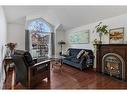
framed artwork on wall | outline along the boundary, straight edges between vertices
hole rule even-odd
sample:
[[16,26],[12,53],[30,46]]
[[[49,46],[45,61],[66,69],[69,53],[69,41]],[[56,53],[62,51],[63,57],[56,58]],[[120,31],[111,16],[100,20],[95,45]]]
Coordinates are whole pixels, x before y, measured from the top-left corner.
[[90,31],[88,30],[81,30],[83,31],[79,31],[71,32],[69,35],[69,43],[72,44],[88,44],[89,42],[90,37],[89,39]]
[[123,44],[124,42],[124,27],[119,27],[121,28],[117,28],[111,29],[109,31],[109,43],[112,44]]

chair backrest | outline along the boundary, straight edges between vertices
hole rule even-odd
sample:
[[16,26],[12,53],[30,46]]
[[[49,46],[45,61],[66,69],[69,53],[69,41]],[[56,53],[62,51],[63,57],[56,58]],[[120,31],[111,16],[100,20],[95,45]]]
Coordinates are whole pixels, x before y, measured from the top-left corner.
[[15,55],[22,55],[24,57],[24,61],[27,61],[24,63],[28,66],[33,65],[33,60],[31,55],[28,51],[20,50],[16,50],[14,54]]
[[32,63],[32,58],[29,52],[21,50],[16,50],[12,58],[15,65],[16,73],[16,81],[21,83],[23,86],[27,86],[28,82],[27,84],[28,80],[28,66],[29,66],[34,63]]

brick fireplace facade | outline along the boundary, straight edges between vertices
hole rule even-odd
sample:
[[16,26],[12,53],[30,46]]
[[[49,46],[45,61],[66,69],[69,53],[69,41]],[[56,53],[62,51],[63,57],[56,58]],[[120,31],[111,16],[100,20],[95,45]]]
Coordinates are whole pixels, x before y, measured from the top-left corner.
[[96,55],[97,53],[96,57],[97,55],[96,59],[97,57],[96,61],[97,59],[96,70],[97,72],[109,75],[109,76],[124,80],[127,80],[127,69],[126,71],[127,65],[127,45],[125,44],[98,44],[97,47],[97,51]]

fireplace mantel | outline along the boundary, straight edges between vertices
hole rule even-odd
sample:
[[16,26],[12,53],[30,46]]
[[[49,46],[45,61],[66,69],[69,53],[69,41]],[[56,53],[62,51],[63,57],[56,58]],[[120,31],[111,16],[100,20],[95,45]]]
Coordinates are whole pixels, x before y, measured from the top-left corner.
[[102,71],[102,60],[104,56],[105,55],[109,53],[113,53],[118,55],[121,56],[125,63],[124,67],[125,69],[125,73],[124,71],[125,75],[125,79],[123,80],[127,80],[127,68],[126,70],[127,66],[127,44],[96,44],[97,49],[96,52],[97,50],[96,55],[96,62],[97,60],[96,64],[97,62],[96,67],[96,71],[100,73],[104,73]]
[[105,46],[103,45],[108,46],[110,45],[115,46],[122,46],[120,45],[125,46],[127,46],[127,44],[94,44],[100,46]]
[[127,44],[93,44],[96,45],[97,49],[101,47],[102,46],[118,46],[116,47],[121,46],[127,46]]

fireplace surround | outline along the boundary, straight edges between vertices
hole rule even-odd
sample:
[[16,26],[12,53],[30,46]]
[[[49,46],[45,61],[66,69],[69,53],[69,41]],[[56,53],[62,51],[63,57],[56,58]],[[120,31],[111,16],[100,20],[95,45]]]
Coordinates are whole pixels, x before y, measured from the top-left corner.
[[127,69],[126,71],[127,64],[126,66],[127,62],[126,60],[127,56],[127,45],[125,44],[97,44],[96,61],[97,59],[96,70],[97,72],[109,75],[109,76],[124,80],[127,80]]
[[102,59],[102,73],[109,74],[107,75],[113,76],[120,79],[125,79],[125,70],[124,66],[125,68],[125,63],[122,57],[119,55],[115,53],[108,53],[104,55]]

